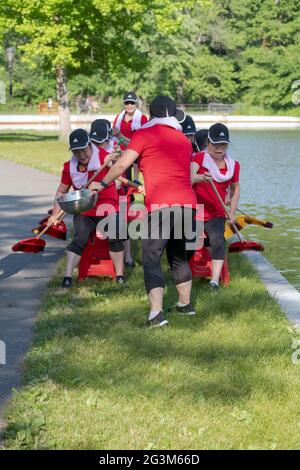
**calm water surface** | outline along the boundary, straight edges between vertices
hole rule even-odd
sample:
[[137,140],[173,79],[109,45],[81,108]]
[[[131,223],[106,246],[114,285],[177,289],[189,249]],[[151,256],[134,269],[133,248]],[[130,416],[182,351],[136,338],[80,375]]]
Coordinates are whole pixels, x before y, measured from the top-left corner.
[[300,131],[231,131],[230,155],[241,163],[241,191],[240,208],[252,215],[272,221],[274,225],[273,229],[269,230],[262,227],[252,226],[243,229],[243,234],[248,238],[261,241],[265,247],[264,254],[281,273],[300,291],[300,155]]

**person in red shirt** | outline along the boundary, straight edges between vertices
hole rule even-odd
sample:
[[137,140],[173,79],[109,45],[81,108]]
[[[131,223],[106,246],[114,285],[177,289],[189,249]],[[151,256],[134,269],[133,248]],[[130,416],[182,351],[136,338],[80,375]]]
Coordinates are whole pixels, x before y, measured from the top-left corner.
[[[140,130],[136,131],[122,157],[113,166],[109,172],[99,184],[100,191],[113,181],[138,159],[139,167],[144,177],[145,203],[148,213],[144,223],[144,231],[142,235],[142,254],[145,285],[150,304],[150,311],[147,325],[160,327],[168,323],[163,314],[163,293],[165,285],[164,277],[161,266],[161,257],[166,249],[171,263],[171,273],[178,292],[178,303],[175,310],[181,314],[194,315],[195,311],[190,299],[192,283],[192,276],[186,256],[186,241],[194,239],[191,233],[197,200],[191,185],[191,169],[192,145],[186,137],[182,134],[180,125],[176,119],[176,104],[170,97],[160,96],[154,99],[150,105],[151,120]],[[166,230],[166,221],[170,223],[170,231]],[[181,232],[179,236],[179,227]]]
[[[112,155],[113,149],[115,155],[111,160],[109,167],[114,163],[121,154],[117,153],[115,149],[119,149],[118,140],[114,137],[112,137],[110,122],[105,119],[97,119],[91,123],[90,137],[91,141],[99,148],[103,148]],[[131,254],[131,241],[127,233],[127,238],[123,240],[124,254],[124,261],[125,267],[130,268],[135,268],[135,263]],[[126,187],[120,182],[117,180],[115,182],[118,196],[126,196],[128,188],[126,185]]]
[[[129,92],[125,92],[123,97],[124,109],[116,117],[113,123],[113,135],[118,138],[122,137],[124,141],[124,145],[120,146],[124,150],[129,143],[135,132],[141,128],[148,121],[147,116],[143,114],[138,108],[138,98],[135,92],[131,91]],[[138,180],[138,168],[136,164],[132,167],[134,167],[134,180]],[[132,178],[132,168],[129,168],[126,172],[126,177],[131,180]]]
[[239,163],[231,158],[227,152],[229,141],[229,132],[227,127],[221,123],[215,123],[208,131],[208,141],[206,149],[194,155],[192,166],[192,179],[198,203],[204,205],[204,229],[208,237],[211,250],[213,273],[210,285],[212,290],[217,291],[219,284],[219,279],[223,265],[225,256],[225,246],[224,231],[226,216],[225,212],[212,187],[209,181],[212,179],[223,201],[225,202],[228,188],[231,192],[230,213],[230,222],[234,222],[234,215],[238,204],[240,192],[239,177],[240,167]]
[[[56,193],[52,216],[49,219],[48,224],[51,224],[61,209],[56,199],[69,191],[72,186],[76,190],[82,188],[92,176],[105,162],[110,155],[103,148],[99,149],[91,142],[88,133],[83,129],[77,129],[69,135],[70,149],[72,152],[72,156],[70,160],[64,163],[62,172],[61,181]],[[67,258],[65,275],[61,285],[64,289],[71,287],[73,270],[78,266],[81,256],[91,234],[96,228],[99,221],[103,219],[101,212],[101,206],[104,205],[108,211],[108,205],[111,212],[108,217],[113,218],[118,218],[118,198],[115,185],[114,183],[109,185],[98,198],[96,205],[88,211],[75,215],[73,219],[74,225],[74,239],[67,247]],[[116,271],[116,279],[118,283],[124,283],[124,269],[123,264],[124,254],[122,240],[109,238],[108,239],[110,255]],[[95,185],[107,174],[108,169],[104,168],[90,185],[89,189],[94,190]]]
[[124,108],[122,112],[117,115],[114,121],[113,126],[113,133],[117,138],[123,137],[126,141],[127,145],[133,136],[135,131],[141,128],[148,120],[146,116],[138,109],[138,99],[136,93],[131,91],[125,93],[123,98]]

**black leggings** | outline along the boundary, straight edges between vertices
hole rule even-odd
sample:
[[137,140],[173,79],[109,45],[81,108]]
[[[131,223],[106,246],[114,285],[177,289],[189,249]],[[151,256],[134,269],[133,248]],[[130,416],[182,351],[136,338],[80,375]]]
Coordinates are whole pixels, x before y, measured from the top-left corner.
[[225,218],[220,217],[204,222],[204,229],[209,239],[205,239],[205,246],[211,246],[211,255],[212,259],[219,260],[225,260],[225,241],[224,236],[225,222]]
[[[98,222],[104,217],[99,217],[87,216],[78,214],[73,217],[74,227],[74,238],[72,242],[67,246],[67,250],[75,253],[80,256],[82,255],[83,251],[87,244],[90,236],[92,232],[96,229]],[[109,249],[112,252],[119,252],[123,251],[123,244],[121,240],[117,239],[108,239]],[[116,225],[118,228],[118,219]],[[118,213],[114,216],[118,217]]]
[[[142,238],[142,256],[144,271],[144,280],[147,294],[153,289],[158,287],[165,288],[165,283],[164,277],[161,265],[161,258],[166,248],[168,260],[171,268],[172,277],[175,284],[180,284],[191,280],[192,277],[186,255],[186,245],[187,239],[193,239],[192,236],[186,238],[186,234],[187,230],[184,231],[183,210],[192,210],[179,208],[179,212],[171,213],[170,220],[170,236],[167,238],[163,237],[161,232],[162,226],[162,213],[166,214],[169,209],[164,209],[160,211],[156,211],[148,215],[147,227],[149,239]],[[158,212],[160,213],[158,221],[159,239],[151,238],[149,231],[152,217],[157,217]],[[182,237],[178,239],[174,238],[174,232],[181,224]]]

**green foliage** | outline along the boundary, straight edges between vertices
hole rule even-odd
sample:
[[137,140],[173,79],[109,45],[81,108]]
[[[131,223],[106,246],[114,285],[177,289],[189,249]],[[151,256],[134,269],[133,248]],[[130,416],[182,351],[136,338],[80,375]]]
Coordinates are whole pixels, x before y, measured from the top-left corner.
[[88,0],[82,3],[71,0],[50,0],[46,2],[25,0],[2,0],[0,8],[0,31],[7,45],[13,43],[18,46],[18,61],[26,61],[35,71],[19,65],[24,71],[23,76],[16,71],[16,95],[29,104],[48,94],[55,88],[54,79],[49,74],[53,68],[62,65],[67,67],[70,95],[74,100],[77,94],[97,96],[99,101],[120,97],[126,89],[132,88],[137,90],[142,99],[149,101],[156,93],[168,93],[180,103],[241,102],[243,106],[253,106],[277,112],[296,111],[292,101],[293,83],[299,79],[300,15],[300,0],[216,0],[162,1],[124,0]]

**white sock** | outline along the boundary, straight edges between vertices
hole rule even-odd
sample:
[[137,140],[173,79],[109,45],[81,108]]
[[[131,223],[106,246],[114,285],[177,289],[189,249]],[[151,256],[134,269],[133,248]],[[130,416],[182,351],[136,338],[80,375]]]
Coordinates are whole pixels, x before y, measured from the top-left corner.
[[220,282],[216,281],[211,280],[210,283],[211,284],[217,285],[217,286],[220,284],[218,283]]
[[180,302],[179,302],[177,303],[178,307],[184,307],[190,304],[184,304]]
[[160,312],[161,311],[150,311],[149,317],[148,319],[149,321],[156,317]]

